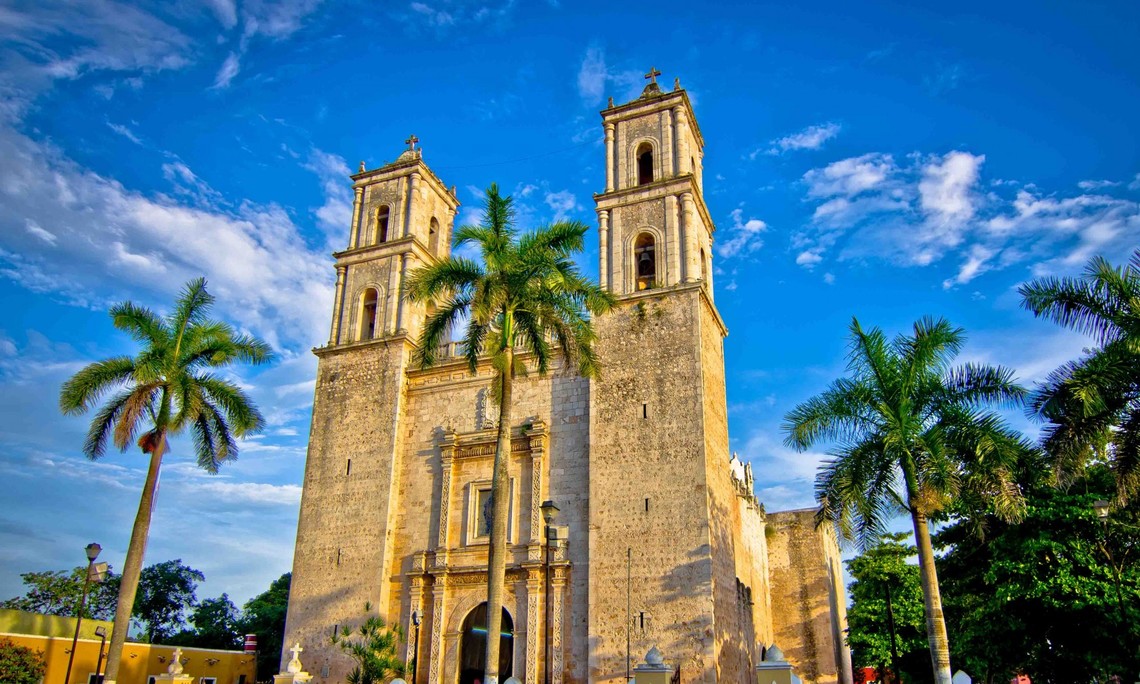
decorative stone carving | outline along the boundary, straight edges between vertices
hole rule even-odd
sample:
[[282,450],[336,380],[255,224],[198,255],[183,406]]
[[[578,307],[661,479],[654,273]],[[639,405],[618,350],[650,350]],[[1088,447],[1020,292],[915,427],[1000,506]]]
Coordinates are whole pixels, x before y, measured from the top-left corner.
[[482,430],[494,429],[497,425],[499,420],[500,410],[492,397],[490,388],[481,388],[477,394],[476,403],[475,430]]

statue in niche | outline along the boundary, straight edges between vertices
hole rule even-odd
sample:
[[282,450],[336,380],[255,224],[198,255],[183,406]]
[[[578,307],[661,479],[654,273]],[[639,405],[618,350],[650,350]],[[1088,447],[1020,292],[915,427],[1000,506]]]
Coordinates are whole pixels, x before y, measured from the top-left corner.
[[478,390],[476,404],[476,430],[485,430],[495,428],[498,422],[500,413],[499,408],[495,402],[489,387]]

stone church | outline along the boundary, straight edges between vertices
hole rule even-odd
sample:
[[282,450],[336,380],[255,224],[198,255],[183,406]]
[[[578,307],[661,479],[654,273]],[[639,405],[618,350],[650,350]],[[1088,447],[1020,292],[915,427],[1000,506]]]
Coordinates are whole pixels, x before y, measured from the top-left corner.
[[[510,460],[510,515],[500,678],[515,677],[525,684],[623,682],[655,645],[679,683],[753,682],[763,647],[776,642],[807,683],[851,682],[850,658],[843,641],[845,602],[838,548],[831,529],[815,529],[812,510],[768,513],[754,495],[751,469],[729,452],[723,344],[728,331],[713,300],[713,227],[703,192],[703,137],[683,88],[660,89],[653,71],[640,98],[601,111],[606,147],[604,191],[595,195],[601,285],[617,296],[617,307],[595,320],[601,377],[586,380],[565,367],[517,380]],[[315,352],[319,361],[285,639],[303,644],[305,668],[320,682],[341,682],[353,663],[329,638],[340,627],[360,624],[368,608],[403,631],[402,651],[412,684],[473,684],[482,678],[486,632],[487,503],[491,478],[497,409],[489,399],[492,368],[484,362],[473,375],[454,347],[434,368],[420,369],[411,360],[426,311],[399,296],[410,271],[448,255],[458,203],[456,193],[429,169],[414,138],[395,162],[353,175],[355,198],[348,248],[336,254],[336,285],[330,339]]]

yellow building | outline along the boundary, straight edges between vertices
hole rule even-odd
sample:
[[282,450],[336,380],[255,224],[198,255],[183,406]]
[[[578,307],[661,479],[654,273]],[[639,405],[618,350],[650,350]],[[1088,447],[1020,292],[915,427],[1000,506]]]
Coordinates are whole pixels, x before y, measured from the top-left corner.
[[[0,609],[0,640],[7,639],[16,644],[45,654],[47,666],[43,684],[93,684],[98,681],[95,675],[103,640],[95,635],[96,628],[102,626],[110,637],[112,622],[92,620],[83,621],[72,668],[70,682],[64,682],[75,628],[75,618],[42,615],[21,611]],[[184,674],[194,676],[193,684],[253,684],[256,680],[256,660],[254,655],[236,651],[183,647]],[[118,681],[122,684],[152,684],[154,677],[166,672],[175,646],[126,643]],[[107,661],[104,647],[103,664]]]

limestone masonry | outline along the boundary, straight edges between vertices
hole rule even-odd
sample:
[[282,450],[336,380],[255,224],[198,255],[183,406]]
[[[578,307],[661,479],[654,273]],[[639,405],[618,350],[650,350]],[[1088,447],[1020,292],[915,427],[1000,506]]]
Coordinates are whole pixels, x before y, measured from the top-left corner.
[[[776,641],[807,683],[851,682],[850,659],[842,637],[846,625],[838,550],[832,530],[814,528],[811,511],[768,514],[754,495],[751,469],[729,453],[723,341],[727,331],[712,299],[713,224],[703,198],[703,141],[685,90],[662,91],[653,79],[637,100],[603,110],[606,160],[605,191],[597,195],[600,283],[619,299],[614,311],[595,320],[602,375],[589,381],[559,367],[515,381],[509,543],[501,679],[514,675],[524,683],[621,682],[655,644],[678,682],[754,682],[762,647]],[[471,684],[482,677],[486,625],[486,513],[498,412],[490,398],[491,366],[483,363],[473,375],[454,348],[432,369],[414,368],[411,359],[426,311],[400,297],[403,281],[416,268],[448,255],[458,199],[426,165],[413,138],[396,162],[353,175],[355,199],[348,249],[335,255],[337,280],[329,343],[316,351],[319,362],[285,640],[305,646],[305,666],[317,682],[341,682],[353,663],[329,641],[334,629],[363,620],[365,604],[402,630],[411,684]],[[542,501],[558,505],[547,562]]]

